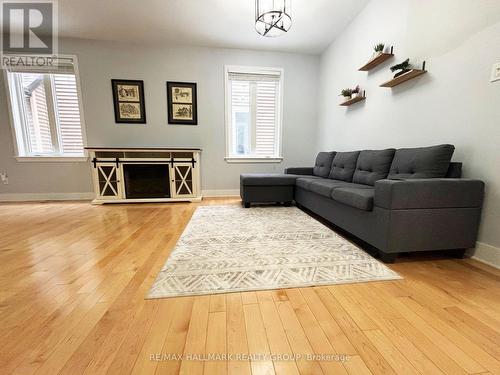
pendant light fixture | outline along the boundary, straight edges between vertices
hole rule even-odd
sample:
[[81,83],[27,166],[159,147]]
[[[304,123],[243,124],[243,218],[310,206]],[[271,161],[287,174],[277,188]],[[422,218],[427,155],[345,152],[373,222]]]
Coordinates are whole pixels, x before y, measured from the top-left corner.
[[260,35],[268,37],[274,37],[279,36],[285,33],[290,29],[292,21],[291,18],[291,0],[256,0],[255,11],[255,26],[256,30]]

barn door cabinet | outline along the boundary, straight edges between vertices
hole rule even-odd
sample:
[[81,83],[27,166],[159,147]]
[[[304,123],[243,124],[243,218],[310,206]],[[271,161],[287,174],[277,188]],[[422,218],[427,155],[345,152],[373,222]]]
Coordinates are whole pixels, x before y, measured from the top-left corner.
[[95,194],[94,204],[134,202],[163,202],[186,201],[197,202],[201,201],[200,169],[201,149],[195,148],[110,148],[88,147],[91,164]]

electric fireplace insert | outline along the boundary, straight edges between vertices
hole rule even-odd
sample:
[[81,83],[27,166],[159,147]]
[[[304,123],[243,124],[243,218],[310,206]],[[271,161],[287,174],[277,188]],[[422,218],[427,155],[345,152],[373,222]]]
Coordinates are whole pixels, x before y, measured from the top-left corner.
[[124,164],[125,193],[127,199],[154,198],[170,198],[170,187],[169,168],[167,164]]

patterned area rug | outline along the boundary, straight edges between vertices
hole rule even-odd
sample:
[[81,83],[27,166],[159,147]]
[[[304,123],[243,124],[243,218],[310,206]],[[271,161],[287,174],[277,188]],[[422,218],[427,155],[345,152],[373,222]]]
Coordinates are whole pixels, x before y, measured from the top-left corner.
[[160,272],[147,298],[156,298],[284,288],[397,279],[401,278],[398,274],[322,224],[295,207],[257,207],[245,209],[239,206],[200,206],[195,212],[166,263]]

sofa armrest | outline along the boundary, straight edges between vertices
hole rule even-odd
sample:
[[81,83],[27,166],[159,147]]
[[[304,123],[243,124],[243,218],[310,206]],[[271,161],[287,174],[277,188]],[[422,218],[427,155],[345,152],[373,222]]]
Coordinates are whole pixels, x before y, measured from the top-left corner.
[[433,178],[427,179],[380,180],[375,183],[375,188],[374,205],[386,209],[451,208],[476,207],[482,207],[484,192],[484,183],[479,180],[447,178]]
[[313,167],[291,167],[284,170],[285,174],[308,175],[313,175]]

